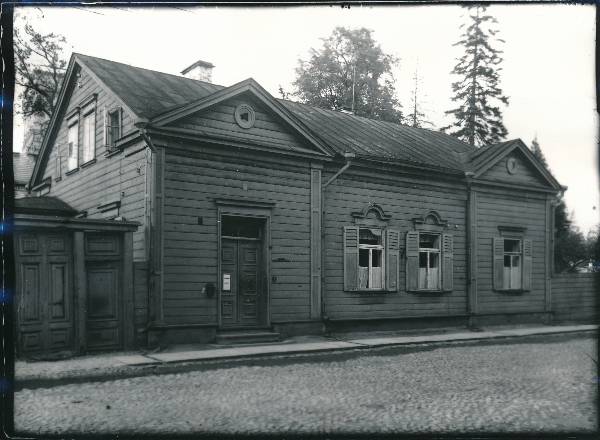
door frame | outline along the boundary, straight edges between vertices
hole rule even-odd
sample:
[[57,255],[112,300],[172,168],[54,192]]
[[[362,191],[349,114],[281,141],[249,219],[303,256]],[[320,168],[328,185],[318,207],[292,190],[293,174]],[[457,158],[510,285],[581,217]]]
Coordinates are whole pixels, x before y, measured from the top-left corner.
[[[275,206],[275,203],[255,200],[241,199],[217,199],[215,202],[217,206],[217,297],[216,301],[218,325],[219,328],[224,328],[221,313],[222,272],[221,257],[222,250],[221,225],[221,220],[223,216],[229,216],[246,217],[256,219],[260,219],[264,221],[263,230],[263,237],[261,245],[262,257],[262,272],[264,281],[265,299],[263,308],[264,316],[264,323],[260,323],[259,326],[271,327],[271,297],[270,293],[271,275],[271,224],[272,210]],[[224,327],[228,329],[231,327]]]

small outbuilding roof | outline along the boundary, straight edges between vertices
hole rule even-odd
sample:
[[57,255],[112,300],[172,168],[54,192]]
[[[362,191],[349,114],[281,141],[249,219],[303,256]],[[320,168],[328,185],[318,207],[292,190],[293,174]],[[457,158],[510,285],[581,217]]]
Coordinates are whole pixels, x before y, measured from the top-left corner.
[[75,209],[63,201],[55,197],[47,196],[42,196],[38,197],[27,197],[15,199],[14,204],[14,213],[19,214],[54,215],[68,217],[73,216],[78,213]]

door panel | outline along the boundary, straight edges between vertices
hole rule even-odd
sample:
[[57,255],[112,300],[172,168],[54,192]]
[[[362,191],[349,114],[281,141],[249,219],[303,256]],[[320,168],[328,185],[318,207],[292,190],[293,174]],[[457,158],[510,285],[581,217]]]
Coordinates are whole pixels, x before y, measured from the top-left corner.
[[[258,326],[261,322],[260,306],[261,302],[260,273],[260,264],[261,258],[259,241],[249,241],[230,239],[222,239],[221,264],[222,277],[221,288],[221,321],[223,326]],[[229,277],[230,282],[228,290],[225,281]]]
[[120,293],[120,261],[111,261],[109,262],[88,262],[87,269],[87,344],[89,349],[113,349],[120,348],[121,344],[120,319],[121,312],[119,303]]
[[[234,325],[238,323],[237,317],[238,313],[238,285],[237,281],[238,275],[237,263],[238,255],[238,245],[237,241],[224,239],[221,251],[222,256],[221,261],[221,267],[222,271],[221,280],[221,316],[223,325]],[[229,286],[225,285],[228,276]]]

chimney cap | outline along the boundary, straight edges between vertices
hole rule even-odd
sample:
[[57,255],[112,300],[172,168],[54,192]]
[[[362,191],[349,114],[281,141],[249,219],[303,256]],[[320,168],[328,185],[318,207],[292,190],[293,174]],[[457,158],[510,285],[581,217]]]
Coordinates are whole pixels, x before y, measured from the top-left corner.
[[215,66],[211,63],[206,61],[200,60],[199,60],[194,63],[186,68],[182,71],[181,72],[182,75],[184,75],[196,67],[214,68]]

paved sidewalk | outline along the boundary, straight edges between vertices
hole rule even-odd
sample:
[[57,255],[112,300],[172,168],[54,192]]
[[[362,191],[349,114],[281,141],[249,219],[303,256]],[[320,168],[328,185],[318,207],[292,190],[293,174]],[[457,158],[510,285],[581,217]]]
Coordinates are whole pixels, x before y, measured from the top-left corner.
[[484,340],[491,340],[551,334],[564,334],[580,332],[592,332],[598,329],[598,325],[567,325],[569,326],[500,327],[478,332],[455,329],[451,330],[439,330],[444,333],[412,335],[398,335],[392,332],[384,333],[343,334],[336,337],[312,337],[292,338],[281,343],[270,344],[220,347],[215,345],[203,345],[173,346],[164,351],[155,353],[125,352],[84,356],[62,361],[17,361],[15,367],[16,388],[50,386],[54,383],[77,381],[110,379],[160,373],[164,371],[172,371],[178,366],[234,359],[240,360],[258,358],[290,356],[304,354],[372,349],[379,347],[401,346],[438,345]]

